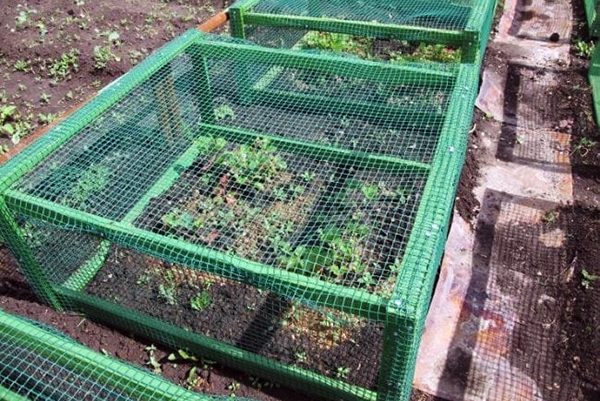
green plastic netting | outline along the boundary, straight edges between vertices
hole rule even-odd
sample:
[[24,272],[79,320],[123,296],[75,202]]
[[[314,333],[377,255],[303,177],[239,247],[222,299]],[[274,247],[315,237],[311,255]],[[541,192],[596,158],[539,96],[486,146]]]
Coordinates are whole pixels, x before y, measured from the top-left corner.
[[232,36],[248,39],[265,46],[276,47],[343,51],[363,58],[396,62],[418,61],[465,62],[480,61],[491,29],[496,0],[396,0],[381,2],[371,2],[360,0],[238,0],[229,10]]
[[598,14],[600,5],[599,5],[597,0],[584,0],[584,5],[588,24],[589,32],[592,37],[596,37],[600,36],[600,22],[598,19]]
[[600,51],[597,42],[596,44],[590,65],[588,73],[588,79],[590,83],[592,91],[593,103],[595,114],[596,122],[600,121]]
[[11,315],[0,310],[0,399],[8,401],[37,400],[72,401],[122,401],[143,400],[148,401],[213,400],[230,398],[223,396],[207,396],[194,393],[141,369],[97,353],[79,344],[69,337],[35,322]]
[[190,30],[101,92],[96,98],[0,169],[0,227],[8,244],[37,293],[54,307],[78,310],[107,323],[209,357],[296,388],[334,398],[396,400],[409,396],[417,349],[436,271],[442,254],[451,209],[464,156],[478,82],[477,64],[387,64],[327,54],[266,48],[235,39],[207,35]]

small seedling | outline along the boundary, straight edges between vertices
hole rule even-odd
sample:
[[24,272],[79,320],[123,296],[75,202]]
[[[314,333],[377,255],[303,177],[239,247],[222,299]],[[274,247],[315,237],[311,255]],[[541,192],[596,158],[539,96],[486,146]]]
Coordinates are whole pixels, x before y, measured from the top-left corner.
[[60,59],[54,60],[50,65],[48,72],[49,76],[53,79],[59,81],[69,77],[71,73],[71,70],[77,72],[79,67],[79,51],[75,49],[71,49],[70,53],[62,54]]
[[22,60],[18,60],[14,63],[13,67],[15,71],[24,72],[26,72],[30,70],[29,63],[30,62]]
[[145,348],[146,351],[148,355],[148,360],[145,364],[151,367],[152,367],[154,373],[157,374],[161,374],[162,370],[161,369],[161,365],[156,358],[155,354],[157,349],[153,344]]
[[580,154],[583,157],[587,156],[587,155],[597,144],[598,143],[588,138],[585,138],[585,137],[580,139],[579,143],[574,147],[572,152]]
[[190,307],[195,310],[197,311],[201,311],[205,309],[209,306],[210,306],[212,300],[210,296],[207,291],[203,291],[202,293],[195,296],[190,299]]
[[43,103],[49,103],[52,96],[53,95],[48,94],[44,92],[40,95],[40,101]]
[[38,115],[38,119],[40,123],[44,125],[49,124],[55,120],[58,116],[57,114],[49,113],[45,114],[43,113],[39,113]]
[[192,390],[196,389],[199,386],[201,378],[198,374],[196,365],[194,366],[188,371],[186,379],[186,383],[189,389]]
[[95,68],[100,70],[106,68],[109,62],[114,60],[118,62],[122,59],[117,54],[112,53],[110,45],[98,46],[98,45],[94,47],[93,52],[94,64]]
[[308,359],[306,352],[296,352],[295,354],[296,362],[299,363],[306,363],[306,362]]
[[310,182],[315,178],[315,174],[314,172],[310,172],[306,171],[308,172],[304,172],[301,177],[305,180],[305,181]]
[[555,222],[556,222],[559,216],[559,212],[558,212],[554,210],[547,212],[543,218],[543,221],[546,223],[551,224]]
[[234,380],[235,381],[233,381],[227,385],[227,390],[231,391],[230,392],[229,396],[232,398],[235,398],[236,396],[237,391],[239,391],[241,385],[240,384],[240,383]]
[[177,350],[177,354],[173,353],[169,354],[168,358],[167,359],[171,362],[182,361],[180,360],[187,362],[197,362],[198,358],[194,356],[189,354],[185,351],[181,349]]
[[350,373],[351,369],[348,367],[338,367],[336,374],[336,378],[339,379],[347,379],[347,377]]
[[369,186],[364,185],[360,188],[363,194],[367,200],[372,200],[377,196],[378,188],[378,187],[373,185]]
[[214,110],[215,117],[218,121],[223,120],[228,118],[232,120],[235,118],[235,114],[234,110],[228,105],[224,104],[214,109],[216,110]]
[[587,59],[591,58],[594,52],[595,47],[594,42],[587,42],[579,38],[576,38],[573,43],[573,47],[576,55],[583,58]]
[[136,284],[139,285],[143,285],[147,284],[150,280],[150,276],[148,275],[142,275],[137,279]]
[[175,297],[175,287],[170,285],[168,285],[160,284],[158,288],[158,293],[159,299],[160,299],[165,302],[169,305],[177,305],[177,301]]
[[582,285],[586,290],[590,290],[594,288],[593,287],[592,283],[600,279],[600,276],[590,274],[587,270],[583,269],[582,272],[582,282],[581,280]]

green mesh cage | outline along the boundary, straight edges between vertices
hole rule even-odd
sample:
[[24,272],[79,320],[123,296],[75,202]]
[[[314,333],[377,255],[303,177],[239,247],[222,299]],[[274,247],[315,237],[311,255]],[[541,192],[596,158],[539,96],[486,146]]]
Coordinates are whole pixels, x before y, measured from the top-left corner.
[[81,345],[69,337],[35,322],[11,315],[0,310],[0,399],[10,401],[33,400],[78,401],[109,400],[114,401],[147,400],[165,401],[196,400],[215,400],[230,398],[223,396],[205,396],[187,390],[148,372],[115,359],[95,352]]
[[6,241],[38,294],[54,307],[82,311],[100,321],[205,356],[295,388],[337,399],[406,400],[410,393],[416,355],[436,272],[442,255],[453,201],[466,147],[478,85],[478,66],[469,64],[387,64],[327,54],[261,47],[236,39],[206,35],[191,29],[105,89],[94,99],[0,169],[0,227]]
[[589,32],[592,37],[600,37],[600,22],[598,19],[598,13],[600,6],[597,0],[584,0],[584,5],[588,24]]
[[590,65],[588,76],[592,91],[593,103],[596,121],[596,122],[600,121],[600,51],[598,47],[598,42],[596,44]]
[[496,0],[394,0],[382,2],[372,2],[356,0],[240,0],[229,8],[231,31],[233,36],[250,40],[264,46],[342,51],[364,58],[405,62],[413,59],[454,62],[459,61],[472,62],[481,59],[491,29]]

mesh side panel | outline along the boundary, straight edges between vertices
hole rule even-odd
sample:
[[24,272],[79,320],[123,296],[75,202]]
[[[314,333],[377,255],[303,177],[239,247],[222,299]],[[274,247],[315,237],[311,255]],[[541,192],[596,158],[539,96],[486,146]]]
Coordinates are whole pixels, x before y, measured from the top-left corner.
[[[22,216],[20,220],[21,224],[21,229],[29,246],[37,260],[44,261],[44,265],[48,267],[47,272],[48,279],[54,284],[62,284],[70,277],[87,261],[93,258],[100,248],[102,242],[99,238],[89,235],[67,230],[56,230],[56,227],[45,223]],[[65,249],[65,244],[69,244],[69,248]]]
[[345,20],[353,20],[386,24],[396,24],[448,29],[464,29],[473,10],[475,0],[429,0],[423,1],[395,0],[383,2],[370,2],[358,0],[334,0],[326,1],[304,0],[261,0],[252,8],[253,12],[269,14],[323,17]]
[[110,301],[117,301],[123,306],[189,330],[285,364],[292,365],[372,390],[376,389],[382,341],[382,325],[329,309],[310,308],[305,304],[281,297],[272,292],[258,290],[251,286],[228,280],[160,260],[123,247],[113,246],[104,265],[85,290],[89,294]]
[[245,39],[263,46],[277,48],[289,48],[317,52],[331,52],[339,55],[374,61],[398,64],[415,62],[450,63],[456,63],[463,61],[463,49],[457,45],[429,43],[418,40],[407,40],[391,38],[379,38],[375,36],[365,36],[313,30],[252,25],[248,25],[245,30]]
[[[109,401],[182,399],[224,399],[229,397],[201,396],[187,391],[140,369],[93,352],[81,346],[69,337],[38,323],[15,317],[0,311],[0,386],[29,400],[84,401],[104,400]],[[128,387],[124,383],[134,380],[135,384]],[[120,372],[115,376],[114,371]]]
[[[190,142],[183,128],[183,124],[191,126],[199,118],[190,98],[189,86],[194,82],[188,79],[188,92],[175,92],[174,86],[186,69],[187,56],[179,56],[171,65],[155,74],[154,78],[162,83],[155,85],[143,85],[136,88],[107,112],[98,117],[75,137],[66,143],[26,178],[18,188],[60,204],[113,219],[121,219],[126,213],[131,202],[135,202],[178,156],[189,146]],[[171,130],[171,107],[176,103],[178,120],[182,125]],[[157,108],[159,104],[165,105],[161,109]]]

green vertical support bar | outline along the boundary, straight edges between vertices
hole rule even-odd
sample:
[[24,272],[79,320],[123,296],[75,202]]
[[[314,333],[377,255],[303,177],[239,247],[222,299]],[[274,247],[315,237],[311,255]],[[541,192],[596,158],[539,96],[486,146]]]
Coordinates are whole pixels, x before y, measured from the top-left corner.
[[245,11],[238,7],[232,7],[229,9],[230,29],[231,35],[236,38],[245,39],[245,29],[243,16]]
[[230,22],[230,31],[232,36],[236,38],[245,39],[245,23],[244,19],[246,12],[259,2],[261,0],[237,0],[228,10],[228,14]]
[[39,297],[57,310],[62,310],[63,308],[45,275],[41,266],[32,253],[30,248],[27,244],[19,227],[6,204],[4,197],[0,197],[0,232],[6,244],[20,264],[23,273]]
[[[260,0],[240,0],[233,6],[229,8],[230,30],[233,37],[241,39],[246,39],[246,29],[244,19],[247,10],[248,10]],[[250,92],[251,85],[247,64],[239,61],[235,63],[235,70],[238,94],[240,103],[244,105],[248,105],[252,103],[252,96]]]
[[410,364],[405,360],[407,355],[405,348],[409,345],[405,342],[401,342],[399,338],[414,338],[414,330],[415,326],[412,320],[403,315],[400,310],[403,302],[397,299],[390,301],[390,305],[387,312],[385,326],[384,325],[382,358],[380,362],[379,379],[377,394],[377,401],[392,401],[408,399],[407,394],[410,394],[410,390],[412,386],[412,370],[407,368]]
[[195,89],[195,93],[203,123],[216,124],[216,121],[214,109],[214,98],[211,86],[207,57],[201,53],[200,48],[192,46],[188,54],[191,58],[193,65],[193,69],[198,81],[198,85]]

